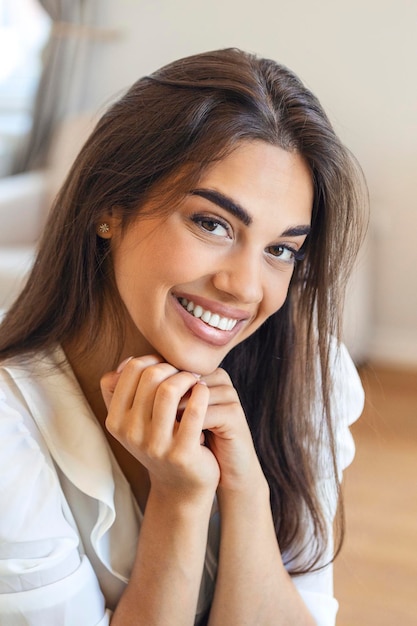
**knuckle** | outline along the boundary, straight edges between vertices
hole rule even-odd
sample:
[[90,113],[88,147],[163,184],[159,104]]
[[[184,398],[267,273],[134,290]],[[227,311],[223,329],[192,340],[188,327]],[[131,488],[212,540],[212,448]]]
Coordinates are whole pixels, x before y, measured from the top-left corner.
[[161,378],[161,373],[160,368],[156,365],[152,365],[147,367],[142,371],[141,378],[144,383],[148,385],[154,385],[160,382]]
[[161,459],[164,455],[164,450],[160,444],[161,443],[159,443],[155,441],[151,441],[153,442],[149,442],[146,448],[146,454],[149,460],[153,461]]
[[177,371],[174,367],[166,363],[159,363],[146,366],[143,370],[140,379],[151,386],[159,385],[163,383],[169,377],[176,373]]
[[166,380],[161,383],[158,389],[157,394],[158,398],[162,401],[171,401],[175,397],[176,393],[176,388],[174,384],[171,380]]
[[187,467],[188,462],[188,456],[183,452],[177,448],[173,448],[169,453],[168,458],[170,465],[178,470],[184,471]]
[[143,367],[143,363],[142,363],[140,358],[136,357],[129,359],[125,365],[123,369],[127,371],[131,370],[134,371],[139,371],[144,368]]
[[[161,381],[157,390],[157,394],[158,400],[167,401],[179,401],[182,396],[189,390],[189,385],[185,386],[184,381],[184,374],[179,374],[181,375],[175,376],[171,376]],[[191,382],[191,375],[185,374],[186,375],[190,376],[190,384]],[[195,378],[193,377],[193,381],[195,384]]]
[[185,411],[184,411],[186,420],[187,419],[194,420],[196,420],[199,418],[200,412],[199,406],[195,403],[190,402],[187,406]]
[[100,382],[100,386],[102,390],[107,389],[110,385],[114,377],[113,373],[109,372],[107,372],[101,377]]
[[217,380],[221,383],[230,385],[231,384],[231,380],[229,374],[222,368],[218,368],[215,372]]
[[105,424],[106,430],[114,437],[119,440],[120,440],[122,433],[122,429],[118,419],[113,415],[109,413],[106,419]]
[[126,419],[121,415],[110,411],[105,421],[106,428],[118,441],[138,445],[140,438],[140,433],[139,429],[135,423],[127,417]]
[[224,385],[223,390],[222,390],[224,393],[227,400],[230,404],[235,405],[240,407],[240,403],[237,391],[236,390],[233,386],[229,385]]
[[223,376],[228,377],[228,375],[225,369],[221,367],[218,367],[215,371],[219,376]]

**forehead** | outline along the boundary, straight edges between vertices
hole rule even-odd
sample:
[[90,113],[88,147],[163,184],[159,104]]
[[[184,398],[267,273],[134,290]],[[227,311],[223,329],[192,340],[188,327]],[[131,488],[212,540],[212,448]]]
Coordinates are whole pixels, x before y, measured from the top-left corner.
[[311,218],[314,190],[311,172],[305,160],[296,152],[290,152],[279,147],[260,141],[243,142],[238,147],[225,157],[209,166],[202,175],[197,186],[216,190],[224,193],[247,210],[249,214],[256,214],[259,209],[266,208],[293,212],[295,222],[302,223],[308,223]]

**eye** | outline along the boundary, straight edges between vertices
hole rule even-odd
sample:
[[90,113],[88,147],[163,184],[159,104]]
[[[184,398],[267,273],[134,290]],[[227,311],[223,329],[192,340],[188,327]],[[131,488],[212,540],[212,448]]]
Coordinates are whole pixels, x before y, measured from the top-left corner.
[[282,261],[289,263],[295,263],[293,261],[300,260],[301,257],[296,250],[286,245],[277,245],[273,246],[270,246],[266,249],[268,254]]
[[230,237],[230,230],[227,224],[217,218],[206,216],[199,215],[195,215],[190,219],[195,223],[203,230],[207,232],[216,236],[223,237]]

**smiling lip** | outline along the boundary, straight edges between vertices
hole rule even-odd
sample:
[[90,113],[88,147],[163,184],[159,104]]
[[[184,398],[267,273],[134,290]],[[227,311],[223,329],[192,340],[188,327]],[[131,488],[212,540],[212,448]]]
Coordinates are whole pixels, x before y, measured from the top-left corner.
[[179,301],[185,309],[195,317],[200,319],[205,323],[212,327],[216,328],[223,331],[230,331],[234,328],[238,321],[238,319],[221,316],[217,313],[214,313],[198,304],[196,304],[191,300],[184,298],[180,298]]
[[245,312],[211,302],[201,298],[196,298],[174,295],[174,302],[177,304],[178,310],[184,322],[191,332],[207,342],[220,346],[227,344],[239,331],[242,322],[249,318],[249,314]]

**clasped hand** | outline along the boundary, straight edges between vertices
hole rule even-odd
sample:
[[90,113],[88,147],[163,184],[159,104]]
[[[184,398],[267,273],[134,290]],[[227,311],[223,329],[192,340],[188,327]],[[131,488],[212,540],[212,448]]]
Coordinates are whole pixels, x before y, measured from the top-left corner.
[[152,486],[170,495],[179,495],[183,498],[205,492],[214,492],[218,487],[235,492],[246,490],[255,466],[259,472],[259,466],[248,425],[236,391],[233,386],[227,373],[219,368],[211,374],[201,378],[189,372],[178,370],[154,355],[130,359],[120,372],[111,372],[102,377],[101,386],[108,413],[106,424],[108,431],[148,470]]

